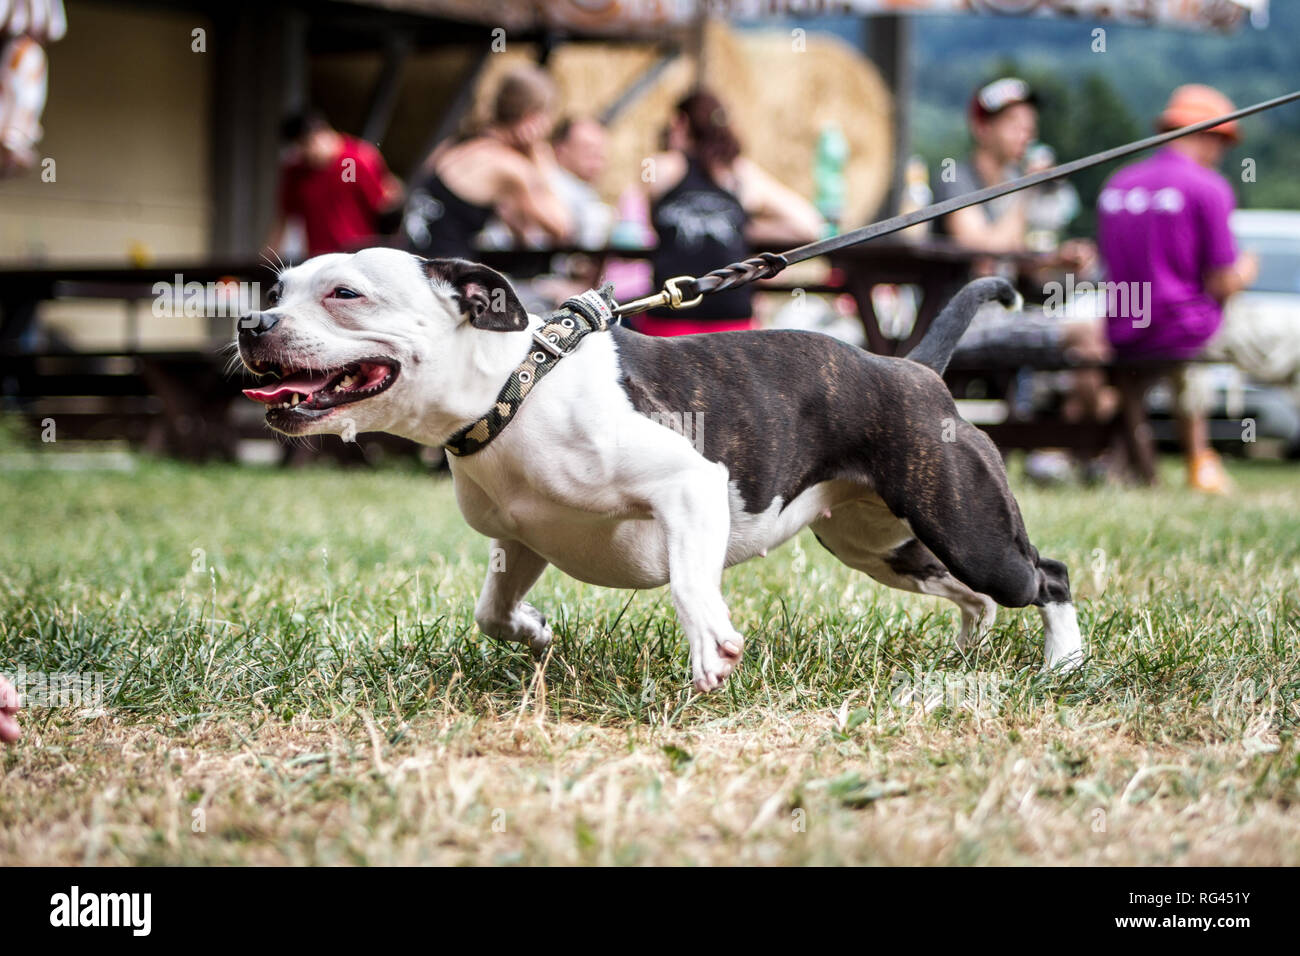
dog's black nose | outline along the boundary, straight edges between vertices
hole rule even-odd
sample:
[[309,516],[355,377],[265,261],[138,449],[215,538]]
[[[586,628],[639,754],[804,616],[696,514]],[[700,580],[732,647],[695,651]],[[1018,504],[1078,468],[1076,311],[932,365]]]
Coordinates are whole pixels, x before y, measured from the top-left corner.
[[279,316],[272,312],[253,312],[239,319],[239,336],[256,337],[271,331],[278,324]]

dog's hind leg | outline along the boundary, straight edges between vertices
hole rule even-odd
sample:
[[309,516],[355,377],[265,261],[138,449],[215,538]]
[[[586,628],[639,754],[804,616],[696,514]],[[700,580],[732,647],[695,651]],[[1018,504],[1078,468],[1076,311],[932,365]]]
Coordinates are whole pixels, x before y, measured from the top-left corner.
[[488,572],[474,612],[476,623],[483,633],[495,639],[527,644],[535,654],[542,654],[552,642],[552,632],[543,615],[530,604],[523,602],[524,597],[546,568],[548,561],[518,541],[496,539],[491,542]]
[[955,578],[935,555],[917,540],[905,523],[893,516],[879,499],[870,498],[837,507],[831,517],[824,517],[813,523],[811,528],[820,543],[845,564],[890,587],[945,598],[956,604],[960,611],[961,623],[957,638],[958,647],[968,650],[983,642],[995,619],[997,605],[990,597],[976,592]]
[[912,466],[903,470],[882,496],[896,514],[906,519],[916,536],[963,585],[1008,607],[1037,606],[1045,628],[1045,667],[1068,669],[1082,662],[1083,648],[1066,569],[1061,562],[1042,557],[1029,540],[1019,509],[1008,487],[1002,459],[987,434],[958,418],[948,440],[936,440],[913,449]]
[[1043,577],[1039,594],[1034,602],[1037,606],[1044,626],[1045,640],[1045,669],[1071,670],[1082,662],[1084,653],[1076,609],[1071,597],[1067,569],[1061,562],[1038,556],[1038,567]]
[[958,606],[961,614],[961,623],[957,638],[957,646],[963,650],[971,650],[983,643],[992,627],[996,617],[997,604],[990,596],[975,591],[960,581],[917,539],[911,538],[882,559],[892,577],[907,584],[896,583],[874,574],[877,579],[897,587],[909,587],[921,593],[947,598]]

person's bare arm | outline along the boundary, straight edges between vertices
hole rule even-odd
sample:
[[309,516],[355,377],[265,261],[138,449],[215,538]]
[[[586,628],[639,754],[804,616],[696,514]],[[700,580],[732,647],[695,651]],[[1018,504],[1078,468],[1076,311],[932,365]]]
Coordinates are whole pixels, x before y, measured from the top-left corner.
[[1224,302],[1233,295],[1250,287],[1258,277],[1259,266],[1257,257],[1254,253],[1247,251],[1238,256],[1237,260],[1228,266],[1212,270],[1204,277],[1206,292],[1217,301]]
[[495,214],[509,230],[516,245],[524,246],[538,239],[538,229],[531,224],[531,220],[514,202],[507,198],[503,198],[496,204]]
[[741,200],[752,219],[745,233],[751,242],[810,242],[820,237],[825,227],[823,218],[808,200],[782,183],[755,163],[743,158],[737,161],[736,170],[740,182]]
[[526,229],[531,226],[541,227],[554,241],[561,242],[569,237],[572,227],[569,211],[551,188],[541,170],[535,164],[521,158],[517,161],[502,162],[500,172],[501,202],[512,228]]
[[661,153],[649,159],[649,165],[641,170],[643,180],[648,198],[652,202],[662,197],[686,176],[687,165],[685,157],[680,152],[670,151]]
[[948,215],[945,221],[949,233],[955,242],[967,248],[990,253],[1016,253],[1024,251],[1027,225],[1023,203],[1017,200],[1011,209],[995,223],[989,223],[980,209],[971,206]]
[[391,172],[386,172],[382,180],[383,196],[382,203],[379,211],[384,212],[390,211],[402,204],[405,199],[405,187],[401,180]]

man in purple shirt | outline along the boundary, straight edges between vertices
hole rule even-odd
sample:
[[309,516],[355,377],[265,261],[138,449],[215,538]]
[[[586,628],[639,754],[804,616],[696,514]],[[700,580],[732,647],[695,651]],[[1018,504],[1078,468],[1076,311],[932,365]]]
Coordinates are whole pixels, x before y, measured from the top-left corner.
[[[1098,245],[1112,289],[1123,288],[1128,294],[1110,296],[1110,302],[1126,306],[1112,309],[1107,319],[1107,334],[1119,360],[1193,359],[1223,323],[1222,302],[1254,281],[1258,265],[1251,254],[1239,255],[1228,222],[1236,201],[1229,183],[1216,171],[1228,149],[1240,140],[1235,121],[1174,141],[1151,157],[1120,169],[1106,182],[1099,196]],[[1188,457],[1190,485],[1203,491],[1224,493],[1230,485],[1217,455],[1210,449],[1204,409],[1194,407],[1186,381],[1185,367],[1174,376],[1181,439]],[[1221,93],[1207,86],[1189,85],[1176,89],[1159,121],[1160,129],[1173,129],[1232,112],[1233,104]],[[1143,399],[1153,380],[1150,374],[1128,373],[1121,380],[1124,411],[1134,429],[1146,427]],[[1153,481],[1156,466],[1149,440],[1137,449],[1142,477]]]

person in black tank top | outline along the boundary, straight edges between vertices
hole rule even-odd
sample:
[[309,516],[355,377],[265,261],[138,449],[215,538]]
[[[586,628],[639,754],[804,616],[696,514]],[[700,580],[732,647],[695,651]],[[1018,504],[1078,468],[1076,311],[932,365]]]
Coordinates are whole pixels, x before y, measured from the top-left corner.
[[[785,244],[798,245],[821,236],[824,223],[812,205],[741,155],[741,145],[729,124],[722,103],[711,93],[699,89],[678,103],[668,134],[670,151],[656,159],[656,167],[677,180],[664,179],[662,189],[651,183],[651,221],[659,240],[653,259],[655,288],[677,275],[696,276],[752,255],[749,235],[755,232]],[[655,309],[641,318],[636,327],[649,334],[672,335],[755,327],[752,314],[752,286],[744,285],[707,296],[689,310]]]
[[491,120],[474,132],[440,144],[423,166],[418,185],[412,191],[403,214],[402,232],[407,248],[430,258],[453,257],[475,259],[474,239],[494,214],[500,216],[518,235],[535,229],[562,243],[571,228],[567,209],[549,185],[549,172],[556,164],[547,137],[552,121],[552,108],[555,96],[553,83],[542,69],[526,65],[506,74],[495,96]]
[[411,191],[403,216],[403,233],[411,250],[428,258],[472,258],[474,237],[482,230],[494,212],[494,207],[470,203],[452,192],[434,172]]
[[[743,232],[750,218],[738,198],[713,180],[695,157],[688,155],[686,176],[651,205],[651,222],[659,240],[653,260],[655,288],[662,288],[664,281],[680,275],[697,275],[712,268],[746,258],[751,252]],[[670,309],[652,310],[651,316],[700,319],[744,319],[752,314],[752,285],[743,285],[708,296],[688,312],[675,312]]]

